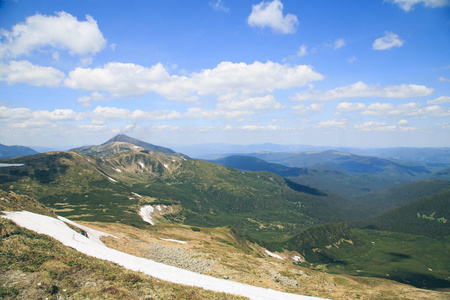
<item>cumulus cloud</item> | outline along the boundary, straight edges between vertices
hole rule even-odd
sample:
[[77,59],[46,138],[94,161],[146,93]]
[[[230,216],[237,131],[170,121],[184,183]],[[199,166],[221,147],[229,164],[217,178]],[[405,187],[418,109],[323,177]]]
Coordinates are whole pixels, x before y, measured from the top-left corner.
[[426,7],[433,7],[431,8],[442,7],[450,4],[448,0],[384,0],[387,1],[392,2],[396,4],[402,9],[407,12],[413,10],[414,6],[418,4],[422,4]]
[[4,123],[11,127],[20,128],[32,128],[49,126],[53,126],[59,122],[70,121],[79,121],[83,119],[83,116],[81,114],[69,109],[56,109],[52,111],[45,110],[41,110],[33,111],[27,108],[9,108],[1,105],[0,110],[0,123]]
[[83,56],[97,53],[105,47],[106,41],[98,27],[97,23],[92,17],[86,16],[86,21],[78,21],[77,18],[66,12],[58,12],[55,16],[51,16],[36,14],[27,18],[24,23],[17,24],[9,31],[5,30],[1,31],[1,37],[3,41],[0,45],[0,57],[10,57],[14,58],[23,55],[28,55],[34,51],[49,46],[58,49],[69,51],[70,54]]
[[387,124],[383,122],[378,122],[370,121],[360,125],[355,125],[355,129],[366,131],[393,131],[397,129],[397,126],[395,125],[387,125]]
[[446,78],[442,76],[440,76],[439,79],[439,81],[444,82],[450,82],[450,79],[448,78]]
[[190,101],[198,100],[202,96],[217,96],[227,98],[227,95],[237,95],[241,98],[271,93],[276,89],[286,89],[304,86],[312,81],[321,80],[325,77],[306,65],[291,66],[270,62],[265,63],[257,62],[252,64],[223,62],[213,69],[207,69],[185,76],[170,75],[164,66],[158,64],[148,68],[136,64],[109,63],[101,68],[78,68],[68,74],[68,78],[64,81],[67,87],[92,91],[106,91],[114,97],[133,97],[142,96],[150,92],[155,92],[171,100]]
[[437,99],[427,101],[427,105],[432,105],[441,104],[450,103],[450,97],[448,96],[443,96],[436,98]]
[[317,126],[319,128],[346,128],[347,120],[344,119],[340,120],[332,119],[334,120],[330,120],[319,122]]
[[373,49],[376,50],[385,50],[390,49],[394,47],[399,47],[403,46],[404,42],[404,41],[400,39],[398,35],[391,32],[390,32],[385,31],[385,36],[379,38],[374,41],[373,45]]
[[411,116],[419,118],[438,117],[445,117],[450,116],[450,110],[440,106],[434,105],[423,108],[419,103],[409,102],[411,103],[401,104],[396,106],[390,103],[373,103],[368,106],[366,110],[361,113],[363,115],[368,115],[383,118],[395,116]]
[[283,5],[280,0],[273,0],[272,2],[264,1],[258,4],[252,6],[252,11],[247,21],[250,26],[263,28],[268,27],[276,32],[284,34],[294,33],[298,24],[297,16],[290,14],[283,16]]
[[10,61],[9,64],[0,64],[0,80],[5,81],[10,85],[18,83],[24,83],[35,86],[44,86],[55,87],[60,85],[65,76],[64,73],[54,68],[34,65],[28,61]]
[[94,110],[88,113],[88,116],[96,120],[140,120],[159,120],[176,119],[181,117],[181,114],[179,112],[166,110],[160,111],[147,111],[137,110],[131,111],[126,109],[113,107],[107,107],[97,106]]
[[361,111],[365,109],[366,107],[367,106],[363,103],[355,103],[343,102],[338,104],[335,114],[338,115],[339,115],[346,112],[350,112]]
[[109,92],[114,97],[135,97],[142,96],[156,88],[155,85],[169,79],[169,74],[161,64],[157,64],[149,68],[130,63],[124,63],[112,62],[103,66],[103,68],[77,68],[69,73],[68,77],[65,81],[65,85],[70,88],[92,91],[96,91],[100,90]]
[[306,55],[308,54],[307,47],[306,45],[301,45],[298,50],[297,52],[297,56],[301,57]]
[[303,114],[307,114],[313,112],[318,112],[322,110],[324,106],[324,104],[322,103],[314,103],[309,106],[302,104],[292,107],[292,108],[296,113]]
[[341,39],[336,40],[334,44],[334,49],[338,49],[344,47],[346,44],[345,40],[341,38]]
[[229,12],[230,10],[229,8],[225,7],[224,2],[223,0],[214,0],[209,2],[209,6],[213,8],[213,9],[218,11]]
[[383,87],[376,85],[369,85],[361,81],[354,84],[323,92],[317,91],[308,91],[303,93],[299,93],[291,99],[294,100],[320,100],[318,101],[334,100],[346,98],[359,98],[370,97],[393,98],[400,98],[419,97],[431,95],[434,90],[423,85],[407,84]]
[[398,125],[407,125],[408,123],[408,121],[404,119],[398,121]]

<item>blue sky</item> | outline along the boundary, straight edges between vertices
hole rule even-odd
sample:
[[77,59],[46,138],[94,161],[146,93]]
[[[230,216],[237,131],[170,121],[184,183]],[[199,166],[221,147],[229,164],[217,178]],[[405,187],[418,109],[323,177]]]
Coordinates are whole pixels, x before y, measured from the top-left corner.
[[0,143],[34,146],[62,147],[101,143],[118,133],[124,133],[151,143],[163,145],[209,143],[220,142],[234,144],[270,143],[362,147],[450,147],[450,0],[373,0],[369,1],[297,0],[250,1],[215,0],[195,1],[50,1],[0,0]]

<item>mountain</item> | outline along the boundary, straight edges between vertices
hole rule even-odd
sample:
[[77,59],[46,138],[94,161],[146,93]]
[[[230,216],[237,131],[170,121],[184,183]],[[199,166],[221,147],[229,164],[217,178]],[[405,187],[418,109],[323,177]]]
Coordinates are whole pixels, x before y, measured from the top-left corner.
[[362,195],[367,193],[380,191],[393,186],[403,184],[407,182],[398,179],[394,180],[368,174],[352,174],[336,167],[327,167],[326,169],[316,168],[306,168],[288,167],[284,165],[274,163],[270,163],[258,158],[246,155],[233,155],[209,161],[225,166],[246,171],[267,171],[288,178],[296,183],[308,186],[317,189],[322,190],[339,195],[343,197],[350,197]]
[[304,168],[295,168],[289,167],[279,164],[270,163],[258,158],[250,156],[237,155],[229,156],[209,161],[221,165],[228,167],[237,169],[245,171],[266,171],[285,177],[295,177],[308,172],[308,170]]
[[151,144],[128,136],[123,134],[119,134],[106,142],[100,145],[96,146],[87,146],[71,149],[70,151],[78,152],[86,155],[90,155],[102,157],[106,157],[120,152],[135,150],[144,151],[150,151],[169,154],[173,154],[176,152],[171,149]]
[[417,199],[399,207],[388,211],[378,216],[374,217],[355,223],[358,227],[396,232],[408,233],[442,239],[448,238],[450,235],[450,205],[450,190]]
[[425,177],[431,173],[427,168],[421,165],[403,164],[375,157],[354,155],[347,153],[331,150],[319,152],[283,153],[255,153],[251,155],[270,162],[285,165],[291,167],[302,167],[300,168],[311,167],[325,169],[339,169],[354,174],[368,174],[393,178],[409,180],[414,180]]
[[1,144],[0,145],[0,159],[3,159],[17,157],[30,155],[37,154],[38,152],[30,148],[23,146],[16,146],[18,145],[12,146],[8,146]]
[[373,193],[369,193],[365,195],[353,198],[354,200],[368,204],[372,213],[377,214],[403,205],[417,199],[438,193],[450,190],[450,181],[444,181],[432,179],[430,180],[415,182],[395,187],[382,191]]
[[[351,215],[356,213],[351,202],[337,196],[294,183],[277,175],[266,172],[244,172],[203,161],[187,160],[183,155],[141,151],[137,149],[110,154],[107,158],[87,156],[74,152],[54,152],[4,160],[5,163],[24,165],[0,168],[0,187],[7,190],[12,187],[15,192],[32,196],[65,217],[88,221],[120,222],[140,226],[146,225],[137,212],[143,205],[171,205],[177,208],[174,213],[165,217],[170,221],[197,226],[224,226],[231,225],[243,234],[247,234],[258,240],[277,239],[291,235],[303,228],[322,223],[347,220]],[[121,144],[114,142],[103,146]]]

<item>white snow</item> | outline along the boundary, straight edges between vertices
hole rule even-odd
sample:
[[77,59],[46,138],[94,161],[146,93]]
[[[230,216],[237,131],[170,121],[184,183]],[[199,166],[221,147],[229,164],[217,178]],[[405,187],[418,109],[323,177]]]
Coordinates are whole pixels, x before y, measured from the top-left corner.
[[118,172],[123,172],[121,170],[116,168],[111,168]]
[[286,259],[277,254],[271,252],[267,250],[265,250],[266,254],[267,254],[272,257],[283,260]]
[[137,149],[141,147],[138,146],[133,146],[133,148]]
[[162,209],[160,205],[157,205],[156,208],[158,211],[161,211]]
[[163,164],[166,169],[168,169],[168,165],[167,164]]
[[118,182],[116,180],[110,177],[108,177],[109,180],[113,182]]
[[19,225],[35,232],[48,235],[56,239],[65,245],[73,248],[85,254],[101,259],[107,260],[118,264],[134,271],[139,271],[151,276],[174,283],[200,287],[209,290],[239,295],[259,300],[280,299],[288,300],[293,299],[320,299],[312,297],[286,293],[264,288],[256,287],[240,283],[208,276],[200,274],[155,262],[147,259],[133,256],[107,247],[89,239],[73,230],[60,220],[46,216],[24,211],[20,212],[3,212],[7,215],[1,216],[12,220]]
[[297,262],[304,262],[304,259],[302,257],[298,256],[293,256],[292,259]]
[[24,166],[24,164],[12,164],[4,163],[0,163],[0,167],[17,167]]
[[142,197],[142,196],[134,192],[132,192],[132,194],[140,198]]
[[154,223],[152,220],[151,215],[154,211],[154,208],[150,205],[145,206],[141,207],[139,214],[145,222],[147,222],[151,224],[152,225],[154,225]]
[[141,167],[141,168],[145,168],[145,165],[141,162],[139,162],[139,163]]
[[162,240],[167,241],[174,242],[182,244],[187,244],[187,242],[185,241],[183,241],[172,239],[159,238]]
[[103,242],[101,241],[100,237],[105,236],[110,236],[118,239],[119,238],[115,236],[110,234],[95,230],[85,226],[81,225],[78,224],[66,218],[59,216],[58,215],[58,219],[66,223],[74,226],[83,230],[87,233],[88,238],[92,241],[96,243],[104,246]]

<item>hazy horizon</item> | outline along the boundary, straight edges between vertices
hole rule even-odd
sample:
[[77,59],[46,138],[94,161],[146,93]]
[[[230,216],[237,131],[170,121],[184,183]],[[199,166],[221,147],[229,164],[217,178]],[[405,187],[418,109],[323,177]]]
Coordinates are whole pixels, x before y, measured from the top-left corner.
[[429,0],[319,1],[276,0],[264,1],[210,0],[190,2],[184,1],[135,1],[125,4],[118,1],[100,2],[84,1],[19,1],[0,1],[0,144],[36,147],[55,147],[99,144],[120,133],[157,145],[188,145],[210,143],[241,145],[269,143],[277,144],[364,148],[415,147],[450,147],[450,2]]

